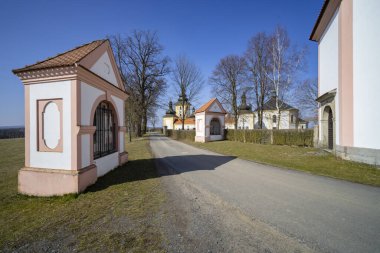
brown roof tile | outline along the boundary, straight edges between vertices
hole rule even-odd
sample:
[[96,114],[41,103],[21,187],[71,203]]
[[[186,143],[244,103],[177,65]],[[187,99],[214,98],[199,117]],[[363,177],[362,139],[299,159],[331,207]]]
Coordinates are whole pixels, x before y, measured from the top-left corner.
[[27,71],[44,69],[48,68],[59,67],[69,66],[73,65],[81,60],[90,53],[106,41],[107,40],[98,40],[91,42],[62,53],[55,56],[36,63],[31,65],[28,65],[22,68],[12,70],[14,73],[18,73]]
[[[218,98],[214,98],[212,99],[203,105],[198,109],[194,112],[197,113],[203,112],[205,111],[216,101],[220,104],[218,100],[216,99]],[[226,113],[226,112],[222,106],[221,111],[222,109],[222,113]]]
[[216,98],[214,98],[212,99],[200,107],[200,108],[196,110],[196,113],[203,112],[216,100]]
[[[193,118],[186,118],[184,123],[187,124],[195,124],[195,119]],[[175,125],[182,124],[182,120],[178,119],[174,122]]]

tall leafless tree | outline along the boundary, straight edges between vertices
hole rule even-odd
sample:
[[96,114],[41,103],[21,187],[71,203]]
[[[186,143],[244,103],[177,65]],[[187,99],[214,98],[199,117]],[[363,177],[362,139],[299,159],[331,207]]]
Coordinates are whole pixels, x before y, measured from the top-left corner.
[[[281,119],[281,115],[282,103],[286,99],[284,99],[291,87],[299,70],[301,70],[304,65],[304,57],[306,50],[306,48],[300,50],[295,47],[291,48],[290,40],[288,36],[287,32],[282,26],[278,26],[271,37],[268,45],[268,49],[270,56],[270,65],[268,73],[268,78],[270,79],[273,93],[276,99],[276,103],[277,115],[278,123]],[[278,128],[281,126],[278,124]]]
[[165,77],[169,72],[169,58],[163,55],[163,48],[159,41],[157,33],[149,31],[134,31],[131,35],[124,37],[118,35],[110,37],[111,43],[115,52],[116,60],[124,81],[126,89],[130,94],[130,102],[133,104],[134,114],[137,118],[136,127],[137,136],[140,136],[147,131],[148,111],[158,106],[159,99],[165,92],[167,85]]
[[181,103],[182,113],[180,116],[182,121],[182,130],[184,130],[184,126],[187,110],[190,110],[192,108],[184,108],[190,105],[186,104],[188,103],[190,104],[195,101],[200,92],[204,82],[203,77],[199,68],[185,56],[181,55],[176,58],[174,63],[174,67],[172,70],[172,74],[171,76],[174,86],[176,92],[182,99]]
[[295,91],[296,95],[296,101],[303,113],[316,119],[317,115],[318,104],[316,100],[318,96],[318,82],[316,78],[314,79],[307,79],[301,82],[298,86]]
[[249,88],[252,89],[253,93],[254,102],[256,103],[256,109],[258,116],[258,126],[261,130],[263,127],[263,108],[267,98],[270,93],[270,80],[267,74],[269,70],[270,62],[270,55],[268,50],[268,46],[270,39],[265,33],[261,32],[252,37],[249,42],[247,49],[245,53],[245,57],[247,64],[247,71]]
[[244,89],[246,76],[245,73],[246,67],[246,63],[244,58],[236,55],[231,55],[226,57],[222,58],[214,70],[210,79],[210,84],[213,86],[215,95],[220,99],[223,104],[227,105],[230,112],[234,118],[234,123],[235,129],[237,129],[238,121],[238,99],[241,93]]

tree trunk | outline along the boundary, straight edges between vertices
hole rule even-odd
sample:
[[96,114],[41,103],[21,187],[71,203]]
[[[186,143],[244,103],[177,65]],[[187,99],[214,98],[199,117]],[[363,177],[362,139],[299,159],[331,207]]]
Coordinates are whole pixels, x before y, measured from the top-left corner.
[[140,119],[138,123],[137,121],[137,125],[136,134],[138,137],[142,137],[142,126],[141,121]]
[[129,138],[129,142],[132,142],[132,123],[130,118],[128,121],[128,128]]
[[181,116],[182,124],[182,130],[184,130],[185,113],[185,107],[184,96],[182,93],[182,99],[183,97],[182,102],[182,118]]
[[278,112],[277,119],[278,117],[277,121],[277,123],[278,121],[277,126],[278,131],[280,129],[281,117],[281,110],[278,110]]
[[147,130],[147,114],[146,110],[143,111],[142,122],[142,134],[146,134]]

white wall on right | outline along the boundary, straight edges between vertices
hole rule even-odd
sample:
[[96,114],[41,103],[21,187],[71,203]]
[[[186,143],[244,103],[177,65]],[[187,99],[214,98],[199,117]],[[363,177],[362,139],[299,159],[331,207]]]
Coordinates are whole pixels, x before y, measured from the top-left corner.
[[353,67],[354,71],[353,76],[354,89],[353,87],[354,119],[354,146],[367,148],[380,149],[380,112],[379,108],[380,82],[379,76],[380,66],[379,62],[380,58],[380,31],[379,27],[380,21],[380,0],[367,0],[361,1],[353,0]]
[[339,77],[339,20],[339,9],[338,9],[324,33],[318,45],[319,55],[319,96],[338,87]]
[[[319,56],[318,63],[318,96],[320,96],[327,92],[337,89],[337,92],[335,98],[335,112],[333,116],[335,121],[335,136],[336,144],[340,144],[339,135],[339,129],[340,125],[339,120],[339,23],[340,7],[337,10],[325,31],[318,45],[318,52]],[[322,122],[320,122],[319,127],[319,133],[322,133]],[[322,116],[322,112],[319,112],[320,119]],[[322,139],[322,135],[320,135],[320,142]]]

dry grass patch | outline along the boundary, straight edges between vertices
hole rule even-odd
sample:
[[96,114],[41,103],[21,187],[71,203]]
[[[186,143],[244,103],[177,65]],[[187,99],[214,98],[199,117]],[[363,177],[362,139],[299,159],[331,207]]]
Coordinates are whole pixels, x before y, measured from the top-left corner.
[[124,251],[163,251],[162,247],[163,235],[157,224],[160,218],[160,208],[165,199],[154,165],[147,140],[142,138],[126,144],[130,159],[127,164],[114,170],[101,178],[83,194],[48,198],[28,197],[17,194],[17,170],[23,166],[23,139],[17,140],[0,140],[0,251],[32,251],[36,252],[55,251],[117,252]]

